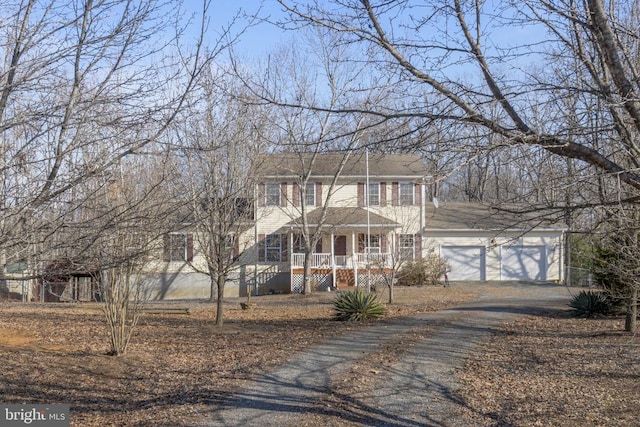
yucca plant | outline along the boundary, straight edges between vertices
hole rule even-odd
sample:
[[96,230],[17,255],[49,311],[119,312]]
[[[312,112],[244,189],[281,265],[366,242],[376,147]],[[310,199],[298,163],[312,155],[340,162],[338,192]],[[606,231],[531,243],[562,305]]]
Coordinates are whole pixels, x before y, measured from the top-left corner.
[[605,293],[594,291],[582,291],[574,296],[568,305],[573,308],[576,316],[581,317],[592,317],[609,314],[613,309],[613,302]]
[[385,312],[385,307],[377,298],[376,294],[363,292],[359,290],[349,291],[340,293],[333,302],[335,311],[334,315],[336,320],[360,321],[382,317]]

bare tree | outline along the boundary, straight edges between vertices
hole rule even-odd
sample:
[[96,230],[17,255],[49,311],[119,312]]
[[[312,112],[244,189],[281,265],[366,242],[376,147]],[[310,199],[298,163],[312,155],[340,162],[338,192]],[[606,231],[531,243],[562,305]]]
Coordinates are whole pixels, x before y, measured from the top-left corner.
[[[0,165],[1,243],[3,254],[11,254],[10,259],[0,260],[4,271],[5,263],[42,258],[41,252],[56,252],[55,245],[68,239],[55,239],[57,232],[67,227],[66,221],[73,221],[75,213],[92,195],[88,185],[79,190],[81,184],[97,179],[109,170],[161,140],[181,109],[202,66],[221,50],[204,53],[201,49],[204,25],[204,19],[193,48],[186,51],[179,40],[186,27],[179,22],[183,16],[178,6],[154,0],[133,3],[126,1],[99,2],[95,1],[71,2],[26,0],[19,2],[1,2],[0,11],[3,22],[0,38],[4,50],[0,68]],[[206,15],[209,2],[203,2],[202,14]]]
[[[408,264],[422,259],[422,250],[423,244],[421,231],[416,229],[416,225],[421,223],[419,215],[423,214],[422,209],[411,209],[405,206],[395,206],[393,210],[393,216],[389,217],[401,226],[394,229],[390,236],[391,240],[390,243],[391,249],[388,257],[369,257],[369,264],[373,266],[379,273],[382,282],[386,287],[388,291],[387,303],[392,304],[395,302],[394,293],[395,285],[398,278],[398,273],[402,267]],[[370,273],[370,266],[367,271]]]
[[[637,75],[633,59],[638,41],[634,27],[637,17],[627,4],[612,4],[607,9],[603,0],[590,0],[580,5],[572,1],[549,2],[544,0],[524,2],[520,10],[506,3],[491,11],[488,2],[434,1],[421,5],[403,1],[379,3],[368,1],[337,5],[331,8],[316,4],[282,0],[281,4],[290,12],[291,20],[282,24],[290,27],[311,24],[341,35],[344,42],[364,45],[367,57],[351,58],[355,61],[367,60],[378,75],[395,75],[395,95],[405,97],[404,108],[370,108],[368,113],[386,120],[404,120],[408,117],[484,128],[501,136],[505,142],[527,146],[536,146],[556,155],[577,159],[593,166],[608,179],[618,179],[636,192],[640,187],[640,176],[637,172],[639,154],[635,136],[640,129]],[[515,27],[547,32],[551,36],[504,46],[491,38],[492,34]],[[585,100],[596,99],[600,102],[580,102],[570,114],[566,114],[565,99],[577,93]],[[595,134],[607,139],[607,145],[597,145],[592,142]],[[595,128],[586,118],[595,113],[601,117]],[[624,199],[636,200],[637,194],[623,194]],[[530,61],[541,65],[526,69]],[[325,108],[318,104],[306,107]]]
[[220,70],[210,67],[201,75],[190,106],[181,122],[175,126],[174,135],[179,144],[175,153],[175,178],[172,184],[177,191],[176,198],[184,201],[190,212],[184,220],[193,231],[201,256],[188,262],[192,269],[210,277],[210,301],[217,301],[216,324],[222,326],[224,319],[224,296],[225,286],[232,273],[238,266],[237,262],[251,243],[240,240],[241,234],[251,228],[254,218],[254,177],[250,172],[259,168],[257,155],[264,144],[264,128],[265,114],[259,106],[253,106],[240,101],[240,88]]
[[[152,291],[147,268],[158,256],[163,238],[173,220],[176,207],[164,190],[168,167],[166,154],[158,153],[126,158],[119,166],[103,173],[100,179],[96,179],[96,188],[73,222],[68,222],[65,234],[75,248],[62,248],[87,271],[91,271],[99,286],[99,294],[106,320],[110,346],[110,354],[117,356],[125,354],[142,310]],[[86,187],[90,184],[85,182],[82,186]]]
[[[294,45],[287,46],[270,57],[264,74],[258,77],[244,73],[236,67],[235,72],[244,83],[252,96],[246,102],[270,105],[273,112],[273,145],[286,154],[288,160],[279,168],[287,177],[295,176],[293,195],[287,206],[294,206],[288,213],[296,230],[296,247],[304,252],[303,294],[312,293],[311,276],[311,260],[317,244],[330,229],[327,218],[333,196],[340,186],[340,177],[344,167],[356,153],[361,156],[372,138],[369,131],[374,124],[363,115],[337,112],[349,97],[357,98],[362,105],[376,105],[386,96],[384,83],[375,89],[358,93],[357,89],[368,77],[365,65],[344,67],[344,63],[333,59],[347,57],[352,54],[348,47],[341,44],[337,38],[321,29],[307,33],[302,32]],[[302,108],[301,100],[305,104],[323,103],[327,109],[312,109]],[[322,174],[322,192],[318,194],[316,187],[318,173]],[[332,153],[330,164],[319,159],[327,153]],[[313,222],[308,216],[313,211]]]
[[[100,289],[109,337],[110,350],[109,354],[116,356],[125,355],[133,333],[138,323],[143,308],[148,299],[149,291],[146,285],[144,268],[147,260],[140,253],[141,248],[148,244],[129,232],[112,231],[113,233],[108,241],[104,242],[99,254],[101,263],[111,260],[112,264],[107,264],[99,267],[99,277]],[[131,253],[134,248],[136,253]]]
[[598,245],[601,249],[599,276],[605,277],[608,283],[603,283],[614,299],[623,301],[626,310],[625,330],[633,333],[637,330],[638,307],[638,292],[640,288],[640,265],[638,261],[640,254],[640,213],[638,207],[619,207],[605,208],[604,215],[608,217],[605,226],[600,230],[604,232],[598,240]]

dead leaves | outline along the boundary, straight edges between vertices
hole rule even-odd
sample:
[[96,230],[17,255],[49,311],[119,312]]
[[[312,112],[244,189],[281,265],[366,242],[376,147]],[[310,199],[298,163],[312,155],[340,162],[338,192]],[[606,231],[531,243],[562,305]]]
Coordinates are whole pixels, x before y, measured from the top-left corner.
[[640,378],[640,355],[637,350],[640,342],[637,337],[632,338],[619,334],[619,320],[613,319],[588,320],[560,316],[555,318],[545,317],[529,317],[509,324],[489,342],[473,354],[459,374],[462,384],[461,392],[468,403],[467,413],[475,425],[497,425],[534,426],[583,425],[592,426],[609,425],[628,426],[637,425],[637,415],[640,411],[637,382]]

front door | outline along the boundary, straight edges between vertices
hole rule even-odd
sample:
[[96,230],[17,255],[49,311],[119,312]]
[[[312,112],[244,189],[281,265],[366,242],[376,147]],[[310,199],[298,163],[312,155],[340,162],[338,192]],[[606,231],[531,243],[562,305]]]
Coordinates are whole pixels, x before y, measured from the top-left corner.
[[334,236],[334,255],[337,256],[346,256],[347,254],[347,236],[343,235],[337,235],[339,236]]

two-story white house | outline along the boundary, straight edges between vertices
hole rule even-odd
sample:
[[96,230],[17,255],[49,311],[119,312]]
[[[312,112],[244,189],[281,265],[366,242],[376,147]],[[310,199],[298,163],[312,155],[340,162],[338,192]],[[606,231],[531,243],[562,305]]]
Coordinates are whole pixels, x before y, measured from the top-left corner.
[[[477,203],[434,203],[427,199],[428,172],[420,156],[401,154],[327,153],[317,155],[286,153],[263,155],[250,177],[256,182],[252,193],[239,200],[243,209],[251,211],[241,222],[241,234],[229,237],[229,254],[234,263],[225,288],[225,297],[244,296],[249,292],[257,294],[301,292],[303,287],[304,236],[319,230],[319,238],[309,258],[311,283],[314,291],[336,288],[350,288],[380,283],[382,276],[403,263],[434,253],[446,259],[450,266],[449,279],[467,281],[560,281],[564,280],[565,240],[566,226],[560,220],[546,217],[543,212],[518,213],[518,209],[495,208]],[[188,221],[187,212],[179,217],[186,218],[158,242],[157,259],[148,266],[148,275],[152,299],[208,299],[211,295],[211,279],[192,266],[205,267],[202,247],[198,244],[196,227]],[[85,288],[92,289],[90,282]]]
[[[279,153],[265,156],[261,162],[256,193],[257,200],[255,230],[245,233],[241,238],[241,245],[251,239],[256,239],[254,261],[257,272],[258,293],[277,292],[301,292],[304,256],[302,247],[304,222],[313,231],[320,227],[322,235],[311,255],[312,283],[315,290],[323,290],[333,287],[353,287],[395,265],[399,261],[408,261],[422,256],[422,232],[424,228],[426,168],[420,156],[401,154],[331,153],[314,156],[307,154]],[[251,249],[241,259],[250,263]]]
[[[476,203],[440,203],[438,208],[427,196],[428,172],[420,156],[401,154],[371,154],[359,153],[325,153],[314,156],[308,154],[276,153],[263,156],[252,176],[255,181],[252,221],[233,240],[233,255],[236,265],[225,287],[225,296],[242,296],[249,292],[257,294],[301,292],[303,287],[305,225],[311,233],[320,228],[320,237],[310,256],[310,276],[313,291],[379,284],[383,275],[407,261],[419,259],[429,253],[435,253],[446,259],[451,267],[450,280],[478,281],[491,280],[548,280],[559,281],[563,279],[565,225],[548,221],[535,215],[520,215]],[[159,299],[186,298],[208,298],[210,294],[209,279],[191,270],[185,261],[198,262],[200,251],[187,229],[165,236],[163,264],[155,267],[158,291],[153,297]]]

